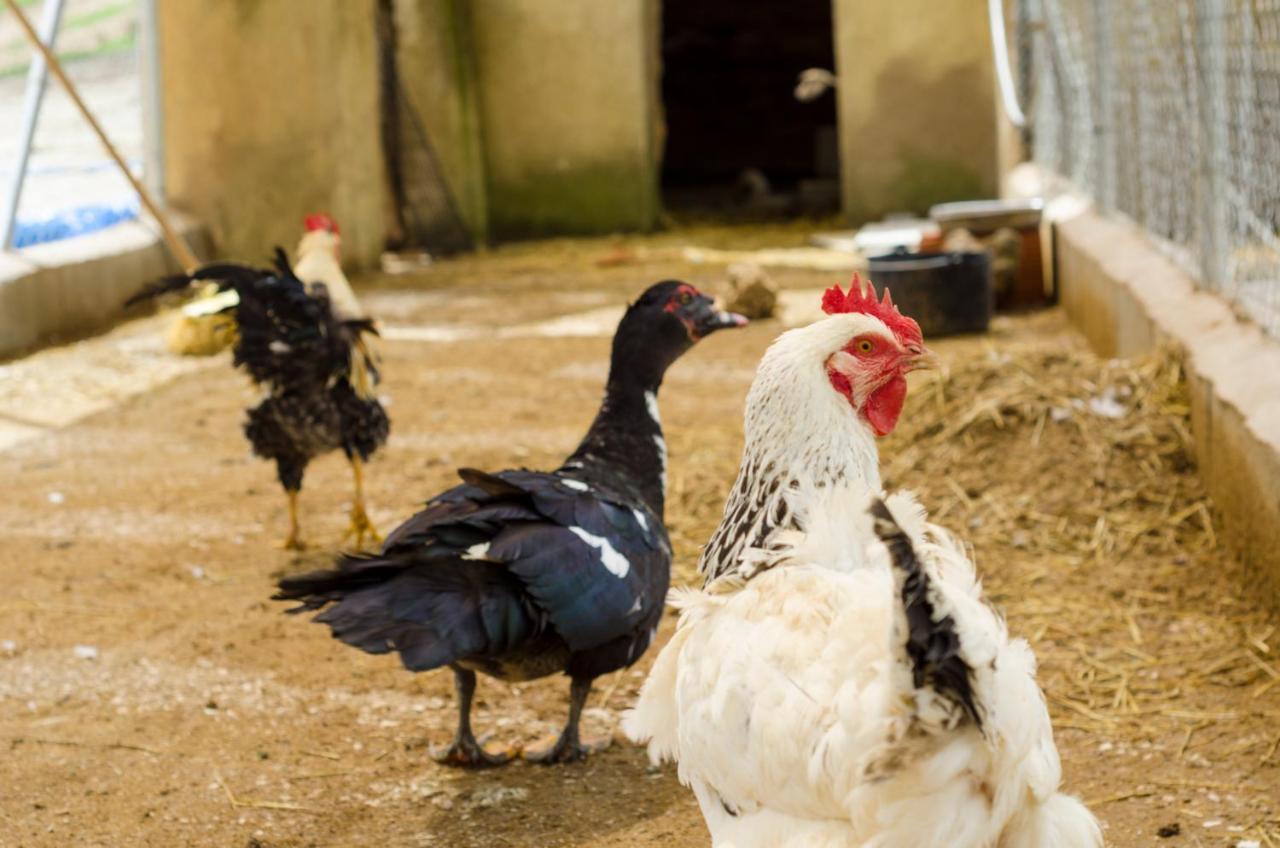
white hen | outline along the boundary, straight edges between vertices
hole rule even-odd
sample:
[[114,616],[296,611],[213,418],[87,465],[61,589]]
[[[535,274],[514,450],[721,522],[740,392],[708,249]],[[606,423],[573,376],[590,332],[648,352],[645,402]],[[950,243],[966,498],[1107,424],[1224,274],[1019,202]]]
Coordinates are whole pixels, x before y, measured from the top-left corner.
[[623,725],[632,738],[647,743],[653,760],[678,760],[681,780],[693,788],[717,848],[883,848],[1093,848],[1102,844],[1097,824],[1082,804],[1057,792],[1061,775],[1047,710],[1034,678],[1034,657],[1025,642],[1010,639],[1000,618],[982,602],[971,562],[945,532],[930,526],[910,495],[895,495],[875,525],[869,513],[880,488],[874,435],[892,428],[902,404],[901,362],[918,364],[927,353],[883,303],[873,309],[850,293],[855,313],[836,315],[782,337],[765,356],[749,397],[743,466],[721,526],[703,560],[707,589],[673,593],[682,618]]

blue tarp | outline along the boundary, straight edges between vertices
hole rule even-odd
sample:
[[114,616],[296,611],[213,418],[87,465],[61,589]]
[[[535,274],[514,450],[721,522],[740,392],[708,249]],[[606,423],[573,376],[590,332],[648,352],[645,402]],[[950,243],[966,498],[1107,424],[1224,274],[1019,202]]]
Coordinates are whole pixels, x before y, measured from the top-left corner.
[[139,201],[135,198],[129,201],[88,205],[62,211],[55,215],[42,219],[19,219],[15,225],[14,246],[18,248],[55,241],[101,230],[123,221],[137,219],[139,212]]

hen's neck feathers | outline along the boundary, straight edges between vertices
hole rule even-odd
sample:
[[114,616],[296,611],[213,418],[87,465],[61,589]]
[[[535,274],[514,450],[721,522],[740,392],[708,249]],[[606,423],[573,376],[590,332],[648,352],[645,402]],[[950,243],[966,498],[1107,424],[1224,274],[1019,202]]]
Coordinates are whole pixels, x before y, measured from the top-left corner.
[[338,237],[328,232],[317,230],[305,234],[299,242],[294,272],[310,289],[315,283],[322,283],[327,287],[333,313],[341,320],[354,320],[364,317],[364,312],[337,258]]
[[804,529],[807,500],[787,496],[787,491],[820,491],[834,484],[863,482],[869,491],[879,491],[881,484],[875,433],[845,398],[830,385],[825,361],[857,334],[877,329],[886,331],[881,322],[862,314],[834,315],[812,325],[785,333],[766,351],[748,396],[745,417],[745,445],[739,473],[725,506],[723,519],[704,550],[698,567],[707,583],[731,573],[749,579],[759,562],[742,556],[749,549],[768,550],[779,531]]

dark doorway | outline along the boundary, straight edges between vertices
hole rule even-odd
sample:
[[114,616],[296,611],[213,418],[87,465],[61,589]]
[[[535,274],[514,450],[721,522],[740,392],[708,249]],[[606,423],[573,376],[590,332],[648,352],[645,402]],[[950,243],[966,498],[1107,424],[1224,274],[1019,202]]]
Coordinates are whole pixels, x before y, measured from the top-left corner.
[[799,102],[794,93],[798,75],[807,68],[834,70],[832,0],[671,0],[663,5],[663,64],[662,91],[667,131],[663,168],[664,201],[669,209],[733,211],[772,216],[832,212],[838,203],[835,93],[829,89],[810,102]]

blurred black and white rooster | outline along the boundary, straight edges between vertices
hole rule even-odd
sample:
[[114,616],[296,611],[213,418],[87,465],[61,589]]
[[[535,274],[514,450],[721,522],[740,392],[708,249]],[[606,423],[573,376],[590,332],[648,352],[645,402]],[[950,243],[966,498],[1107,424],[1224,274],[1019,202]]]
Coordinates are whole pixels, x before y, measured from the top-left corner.
[[417,514],[391,533],[379,555],[343,557],[335,570],[282,579],[277,598],[303,602],[291,612],[324,610],[315,620],[327,624],[337,639],[372,654],[397,652],[408,670],[424,671],[448,665],[454,670],[459,702],[459,725],[452,745],[433,754],[442,763],[471,766],[500,765],[512,755],[486,752],[471,732],[470,713],[477,671],[505,680],[529,680],[563,671],[571,677],[569,722],[554,743],[524,756],[543,763],[579,760],[600,747],[580,740],[579,719],[594,678],[632,664],[646,651],[656,632],[670,580],[671,549],[664,523],[666,449],[655,399],[666,370],[697,341],[715,330],[747,324],[743,317],[715,309],[711,299],[688,284],[669,280],[650,287],[624,314],[614,338],[610,370],[603,403],[583,442],[555,472],[512,470],[491,474],[465,469],[458,472],[465,483],[436,496]]
[[244,430],[256,455],[276,462],[278,477],[287,495],[290,529],[281,546],[295,550],[303,547],[298,518],[298,498],[305,469],[313,458],[340,448],[352,466],[355,490],[346,539],[361,547],[365,539],[382,540],[366,512],[363,489],[363,464],[388,439],[389,421],[373,390],[380,378],[367,336],[377,334],[371,320],[360,315],[349,286],[332,293],[326,282],[304,281],[291,268],[283,249],[276,248],[274,267],[266,269],[231,263],[211,263],[188,274],[164,279],[129,299],[130,304],[193,285],[215,282],[221,291],[234,295],[223,300],[221,308],[234,315],[237,333],[232,360],[265,390],[266,398],[249,410]]

